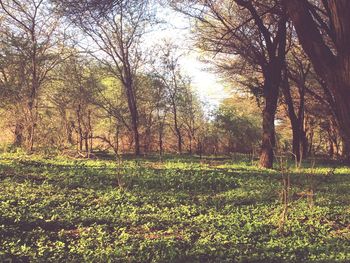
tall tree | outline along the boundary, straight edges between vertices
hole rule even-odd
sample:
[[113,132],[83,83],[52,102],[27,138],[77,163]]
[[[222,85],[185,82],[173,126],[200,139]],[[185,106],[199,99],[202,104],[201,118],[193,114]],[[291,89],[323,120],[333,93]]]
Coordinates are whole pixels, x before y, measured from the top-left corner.
[[[311,61],[318,75],[321,77],[330,93],[336,119],[340,128],[340,132],[347,149],[350,149],[350,73],[350,19],[350,1],[346,0],[320,0],[316,1],[300,0],[283,0],[296,29],[300,43]],[[349,158],[349,150],[347,152]]]
[[167,102],[169,106],[169,110],[171,113],[173,121],[172,122],[172,128],[174,133],[177,138],[177,151],[180,155],[182,153],[184,140],[183,132],[183,128],[184,124],[181,119],[181,115],[183,112],[187,87],[188,89],[189,82],[188,78],[181,73],[179,61],[182,55],[179,51],[177,46],[172,43],[165,41],[163,45],[160,46],[159,59],[160,60],[158,64],[155,68],[157,78],[159,79],[166,89]]
[[[47,0],[24,0],[22,1],[0,0],[0,11],[3,17],[2,28],[5,30],[1,32],[3,41],[10,47],[11,52],[6,55],[12,55],[19,58],[18,62],[23,63],[18,67],[21,69],[19,78],[20,84],[25,87],[24,94],[21,94],[24,107],[24,118],[21,120],[24,124],[26,128],[16,129],[17,132],[21,132],[25,129],[27,133],[27,149],[32,152],[35,139],[35,130],[38,120],[38,115],[39,97],[41,89],[49,79],[49,73],[62,59],[60,50],[64,47],[62,40],[64,39],[60,37],[58,27],[60,20],[58,16],[51,12],[49,4]],[[19,133],[15,136],[21,136]]]
[[128,105],[131,121],[130,125],[133,133],[134,145],[134,151],[136,155],[140,155],[139,114],[137,105],[136,86],[136,77],[142,64],[142,38],[152,20],[152,16],[149,1],[125,0],[116,1],[110,0],[98,1],[90,0],[86,1],[72,0],[65,1],[56,1],[58,6],[68,18],[84,32],[103,54],[103,55],[90,52],[90,54],[100,61],[113,76],[120,80],[123,86]]
[[271,168],[273,164],[275,141],[275,116],[281,81],[282,70],[284,66],[286,41],[286,26],[287,20],[284,8],[280,5],[280,1],[267,1],[267,3],[263,3],[256,1],[237,0],[233,1],[199,0],[194,2],[192,1],[184,7],[175,0],[175,7],[181,11],[197,19],[196,30],[198,38],[198,45],[201,49],[216,55],[221,54],[224,59],[224,65],[217,59],[213,59],[215,64],[220,66],[222,70],[234,70],[227,65],[228,57],[234,60],[236,56],[240,56],[244,61],[257,71],[259,71],[263,80],[262,87],[262,94],[264,99],[263,120],[263,128],[262,145],[260,159],[260,164],[262,167]]
[[299,46],[295,45],[289,53],[287,59],[283,79],[282,91],[284,99],[284,104],[286,105],[288,116],[290,120],[292,131],[292,150],[295,157],[298,162],[307,157],[307,141],[305,129],[305,104],[306,90],[309,83],[311,69],[311,65],[308,59]]

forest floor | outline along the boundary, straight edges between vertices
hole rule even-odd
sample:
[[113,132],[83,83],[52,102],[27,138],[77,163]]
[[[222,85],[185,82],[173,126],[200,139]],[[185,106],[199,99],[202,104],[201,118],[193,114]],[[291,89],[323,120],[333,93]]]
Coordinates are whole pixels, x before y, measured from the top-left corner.
[[[207,159],[201,161],[195,158],[167,158],[163,163],[150,159],[126,160],[119,164],[111,160],[77,160],[64,157],[49,158],[19,154],[0,154],[0,261],[15,262],[249,262],[350,262],[350,167],[315,164],[315,168],[290,169],[284,172],[259,169],[248,161],[234,161],[230,159]],[[288,203],[282,201],[288,194]],[[288,175],[291,179],[288,187]]]

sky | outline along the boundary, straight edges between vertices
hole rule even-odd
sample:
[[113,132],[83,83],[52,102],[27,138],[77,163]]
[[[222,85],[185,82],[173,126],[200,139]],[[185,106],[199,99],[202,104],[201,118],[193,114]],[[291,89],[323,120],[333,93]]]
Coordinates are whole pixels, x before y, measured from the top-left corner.
[[200,54],[198,50],[195,49],[191,40],[191,31],[189,19],[181,14],[168,8],[162,8],[158,13],[159,18],[167,22],[158,29],[157,29],[149,36],[152,40],[154,42],[160,41],[165,38],[170,39],[176,43],[179,47],[179,51],[184,54],[180,60],[180,65],[184,72],[186,74],[191,77],[193,88],[204,102],[212,109],[218,106],[221,100],[228,96],[228,92],[225,90],[224,85],[216,75],[208,70],[209,65],[199,59]]
[[[219,105],[221,101],[229,95],[219,77],[208,69],[211,66],[200,60],[200,52],[194,48],[192,38],[189,18],[175,11],[168,7],[157,7],[157,17],[162,23],[158,24],[146,35],[144,40],[147,47],[151,47],[161,42],[166,39],[174,43],[179,47],[177,51],[181,54],[180,65],[181,69],[185,75],[190,77],[192,86],[195,92],[199,95],[200,99],[205,105],[205,110],[208,114]],[[80,40],[84,42],[83,46],[94,46],[89,39],[83,38]]]

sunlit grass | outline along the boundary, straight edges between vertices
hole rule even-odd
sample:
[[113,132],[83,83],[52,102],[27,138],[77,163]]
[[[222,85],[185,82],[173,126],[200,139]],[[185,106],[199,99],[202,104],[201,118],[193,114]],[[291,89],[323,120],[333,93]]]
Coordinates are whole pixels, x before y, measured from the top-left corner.
[[[348,194],[350,187],[349,167],[315,166],[296,169],[292,165],[288,173],[291,178],[290,200],[287,219],[282,232],[279,228],[282,206],[280,200],[282,185],[282,174],[277,170],[260,169],[249,160],[236,160],[220,158],[176,157],[168,156],[162,163],[155,158],[124,159],[120,164],[114,160],[86,160],[69,158],[61,156],[49,157],[18,153],[0,155],[0,256],[2,260],[11,257],[19,261],[72,262],[106,262],[110,259],[114,262],[303,262],[308,261],[321,262],[350,261],[350,230],[350,198]],[[313,186],[315,192],[313,207],[300,193]]]

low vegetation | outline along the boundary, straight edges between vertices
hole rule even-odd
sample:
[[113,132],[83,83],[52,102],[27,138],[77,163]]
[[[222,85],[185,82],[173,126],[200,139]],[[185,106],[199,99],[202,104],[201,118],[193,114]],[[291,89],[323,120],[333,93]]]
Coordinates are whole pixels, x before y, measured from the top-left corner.
[[[168,157],[161,163],[156,158],[125,160],[118,163],[112,160],[81,160],[62,157],[27,156],[13,153],[0,155],[0,260],[12,262],[246,262],[350,262],[350,198],[347,193],[350,186],[350,168],[330,164],[312,168],[313,164],[304,164],[304,168],[297,169],[284,167],[283,172],[276,170],[257,170],[250,160],[235,156],[236,160],[220,158]],[[283,182],[289,175],[291,187],[287,189],[288,203],[281,201],[285,188]],[[285,221],[281,216],[286,211]]]

